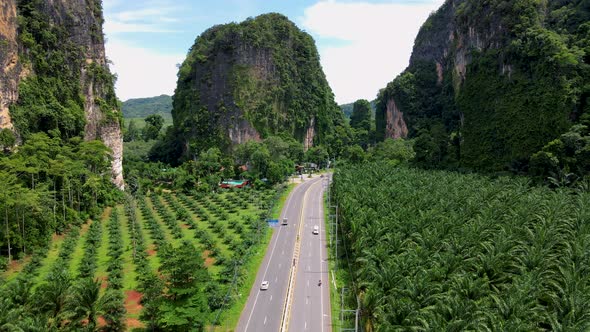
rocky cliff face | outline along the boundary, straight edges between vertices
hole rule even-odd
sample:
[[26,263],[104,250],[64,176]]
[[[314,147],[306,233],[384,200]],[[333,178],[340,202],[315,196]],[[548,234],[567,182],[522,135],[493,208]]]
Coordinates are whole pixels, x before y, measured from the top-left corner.
[[19,62],[18,55],[17,28],[17,21],[16,0],[7,0],[0,3],[0,129],[6,128],[13,129],[13,125],[10,117],[9,106],[18,99],[18,85],[22,68]]
[[589,32],[588,20],[589,14],[587,2],[581,0],[565,1],[517,1],[495,0],[485,2],[473,0],[448,0],[423,25],[416,39],[409,66],[404,72],[380,92],[377,102],[377,129],[382,137],[405,136],[389,129],[399,127],[400,118],[393,114],[400,114],[407,125],[409,137],[423,136],[421,141],[438,148],[433,162],[493,171],[511,168],[525,164],[531,154],[562,133],[585,112],[589,78],[588,59]]
[[386,138],[394,138],[392,139],[406,138],[408,134],[407,126],[403,118],[403,114],[398,108],[393,98],[388,100],[386,112]]
[[[101,0],[68,0],[28,1],[4,0],[0,6],[0,78],[0,127],[13,128],[24,140],[28,134],[41,130],[58,129],[65,137],[81,135],[86,140],[100,139],[113,151],[112,180],[120,189],[124,186],[122,172],[122,139],[113,79],[106,61],[102,28],[102,15]],[[70,122],[75,124],[50,127],[46,116],[35,113],[30,104],[37,104],[52,101],[52,105],[38,105],[42,108],[52,109],[55,122]],[[24,84],[26,88],[22,91],[20,84]]]
[[211,28],[198,37],[181,68],[174,100],[173,114],[175,133],[185,156],[193,154],[213,146],[228,150],[231,146],[250,140],[259,140],[268,136],[283,133],[293,136],[308,148],[323,141],[326,132],[342,116],[335,102],[319,63],[319,56],[312,37],[300,30],[284,16],[277,14],[265,14],[238,24],[234,23]]

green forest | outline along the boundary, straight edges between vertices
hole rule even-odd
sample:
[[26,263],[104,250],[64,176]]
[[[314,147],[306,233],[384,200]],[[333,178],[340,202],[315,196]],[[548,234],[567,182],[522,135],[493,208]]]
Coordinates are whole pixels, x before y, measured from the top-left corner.
[[[588,1],[539,1],[525,0],[513,1],[496,0],[487,2],[469,1],[448,1],[424,23],[416,39],[409,67],[378,93],[377,104],[377,135],[382,140],[385,136],[385,114],[388,101],[395,100],[407,123],[410,137],[430,147],[421,160],[424,167],[487,172],[507,172],[519,174],[538,174],[541,168],[547,170],[545,176],[558,176],[557,171],[581,178],[580,168],[585,168],[587,143],[575,147],[576,152],[557,148],[553,142],[567,132],[580,134],[583,142],[587,142],[587,132],[575,126],[582,124],[587,126],[590,65],[588,54],[590,50]],[[576,154],[577,162],[570,163],[563,154]],[[544,145],[551,145],[557,149],[550,152]],[[548,160],[540,167],[543,158]]]
[[[408,68],[379,91],[375,100],[360,99],[339,107],[324,73],[315,40],[282,14],[272,13],[211,27],[197,37],[178,69],[175,94],[120,102],[115,93],[116,75],[112,74],[104,50],[102,1],[7,0],[16,7],[16,57],[18,96],[9,109],[13,127],[0,129],[0,331],[229,331],[236,327],[273,233],[267,222],[280,216],[280,209],[294,186],[289,180],[321,172],[326,184],[326,232],[336,239],[329,249],[334,330],[354,325],[354,316],[340,316],[340,309],[358,310],[361,331],[453,330],[560,331],[590,331],[590,139],[590,1],[586,0],[448,0],[428,18],[417,36]],[[390,139],[392,112],[398,112],[408,131],[407,138]],[[115,187],[115,161],[122,161],[125,189]],[[243,188],[221,189],[222,182],[237,179],[248,184]],[[9,44],[0,28],[0,51]],[[0,69],[0,86],[8,79]]]

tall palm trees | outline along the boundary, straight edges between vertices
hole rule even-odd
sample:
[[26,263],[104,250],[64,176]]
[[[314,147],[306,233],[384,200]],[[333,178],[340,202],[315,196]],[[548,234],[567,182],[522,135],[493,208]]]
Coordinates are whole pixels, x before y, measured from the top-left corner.
[[367,331],[416,330],[493,330],[586,329],[590,324],[590,225],[586,222],[590,216],[590,195],[532,187],[524,180],[503,178],[491,180],[481,176],[396,168],[383,163],[340,169],[335,176],[333,192],[339,207],[339,218],[350,255],[362,311],[363,325]]

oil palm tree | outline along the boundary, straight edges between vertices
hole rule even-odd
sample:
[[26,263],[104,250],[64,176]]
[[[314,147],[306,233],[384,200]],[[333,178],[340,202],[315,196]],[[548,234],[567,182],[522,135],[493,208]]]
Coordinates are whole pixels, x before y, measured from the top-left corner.
[[79,328],[84,330],[91,331],[95,330],[99,309],[99,303],[100,281],[89,278],[82,278],[75,284],[74,284],[67,299],[65,309],[66,310],[65,317],[71,321],[71,325],[75,328]]

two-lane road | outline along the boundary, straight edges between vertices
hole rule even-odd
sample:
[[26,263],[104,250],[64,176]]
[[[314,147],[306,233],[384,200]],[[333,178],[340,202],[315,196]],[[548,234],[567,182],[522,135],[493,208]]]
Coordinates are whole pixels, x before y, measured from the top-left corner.
[[[310,186],[308,200],[305,205],[304,217],[301,235],[301,247],[294,292],[294,297],[290,315],[288,331],[301,331],[326,332],[331,331],[330,300],[327,254],[327,247],[324,218],[324,203],[323,199],[324,187],[324,181]],[[318,234],[314,234],[314,229],[317,225],[319,230]],[[318,284],[321,279],[321,285]]]
[[[236,331],[256,332],[261,331],[279,331],[284,310],[290,273],[293,266],[293,256],[299,223],[301,223],[302,231],[306,233],[309,222],[314,222],[321,226],[321,233],[316,238],[318,243],[317,252],[318,258],[320,254],[319,245],[319,237],[323,238],[323,224],[316,220],[309,221],[310,217],[317,216],[323,217],[322,201],[323,189],[322,178],[309,179],[295,188],[288,197],[280,217],[280,222],[284,217],[288,218],[288,225],[279,225],[273,232],[272,238],[250,293],[248,301],[242,313]],[[307,257],[310,248],[306,248],[305,242],[301,242],[301,257]],[[260,290],[261,281],[269,281],[269,290]],[[300,294],[295,291],[293,301],[298,301]],[[321,288],[327,290],[328,282],[324,282]],[[329,295],[325,295],[323,300],[329,304]],[[309,239],[306,234],[301,239]],[[297,268],[302,268],[301,261]],[[317,271],[322,270],[318,264]],[[326,257],[325,253],[321,253],[322,257]],[[327,273],[324,279],[327,281]],[[293,322],[294,317],[289,321]],[[325,321],[330,322],[329,318]]]

